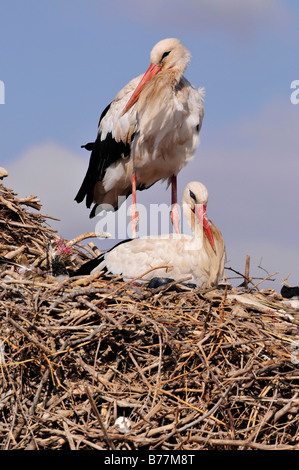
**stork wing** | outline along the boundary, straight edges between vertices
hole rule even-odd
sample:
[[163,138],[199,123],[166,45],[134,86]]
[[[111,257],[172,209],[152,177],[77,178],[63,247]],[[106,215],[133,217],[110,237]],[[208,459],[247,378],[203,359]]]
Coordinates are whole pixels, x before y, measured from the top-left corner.
[[130,97],[141,79],[142,75],[132,80],[120,91],[112,102],[106,107],[101,116],[99,121],[97,137],[95,141],[82,146],[88,150],[91,150],[91,154],[88,168],[84,179],[75,199],[79,204],[86,196],[86,205],[89,209],[93,201],[94,186],[98,181],[102,181],[109,166],[120,159],[129,157],[131,149],[131,143],[134,137],[134,132],[136,124],[136,113],[133,108],[127,113],[122,116],[122,112]]

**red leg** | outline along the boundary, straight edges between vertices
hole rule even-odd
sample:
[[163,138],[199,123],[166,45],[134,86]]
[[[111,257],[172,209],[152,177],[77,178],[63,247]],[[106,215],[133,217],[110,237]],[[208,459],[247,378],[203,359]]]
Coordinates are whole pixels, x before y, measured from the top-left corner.
[[136,238],[137,228],[138,224],[139,216],[138,212],[136,208],[136,175],[137,174],[133,173],[132,186],[132,197],[131,216],[132,236],[134,238]]
[[180,226],[179,228],[180,222],[180,216],[178,208],[177,199],[177,178],[174,174],[172,177],[171,186],[171,211],[170,216],[176,233],[180,234]]

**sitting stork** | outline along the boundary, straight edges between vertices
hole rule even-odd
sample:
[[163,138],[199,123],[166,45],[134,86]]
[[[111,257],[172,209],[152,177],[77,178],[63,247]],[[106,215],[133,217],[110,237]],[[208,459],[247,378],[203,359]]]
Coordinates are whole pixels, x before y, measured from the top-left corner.
[[202,183],[196,182],[190,182],[186,187],[183,194],[182,205],[184,214],[191,228],[194,236],[176,233],[164,235],[142,237],[123,241],[108,251],[82,265],[73,275],[85,275],[99,270],[116,275],[122,276],[125,281],[133,280],[139,277],[138,282],[143,283],[157,277],[171,280],[180,281],[186,278],[190,278],[189,283],[208,288],[217,286],[219,281],[223,274],[226,255],[224,242],[221,232],[207,217],[206,207],[208,199],[208,191]]

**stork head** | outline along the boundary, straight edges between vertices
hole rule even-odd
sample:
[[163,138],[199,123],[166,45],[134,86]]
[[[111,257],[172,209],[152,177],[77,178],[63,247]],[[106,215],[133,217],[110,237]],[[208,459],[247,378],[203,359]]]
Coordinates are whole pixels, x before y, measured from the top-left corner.
[[214,239],[210,223],[207,216],[206,207],[208,200],[208,192],[206,187],[202,183],[198,182],[190,182],[186,187],[183,194],[182,203],[182,207],[187,206],[187,209],[191,214],[190,218],[192,231],[194,228],[196,218],[200,224],[203,228],[204,233],[215,253],[216,252],[216,248]]
[[140,82],[123,110],[122,115],[129,111],[132,106],[136,103],[146,83],[150,81],[158,72],[173,72],[179,79],[184,72],[190,60],[191,54],[181,43],[178,39],[172,38],[168,38],[157,43],[152,50],[150,56],[150,66],[143,76]]
[[158,42],[154,47],[151,52],[150,57],[151,64],[161,68],[159,70],[167,70],[174,69],[178,70],[180,74],[183,74],[190,60],[191,55],[187,48],[185,48],[179,40],[175,38],[168,38]]
[[194,181],[188,183],[184,191],[183,196],[182,203],[188,205],[193,212],[195,210],[194,209],[197,204],[202,204],[206,206],[208,202],[208,191],[204,184]]

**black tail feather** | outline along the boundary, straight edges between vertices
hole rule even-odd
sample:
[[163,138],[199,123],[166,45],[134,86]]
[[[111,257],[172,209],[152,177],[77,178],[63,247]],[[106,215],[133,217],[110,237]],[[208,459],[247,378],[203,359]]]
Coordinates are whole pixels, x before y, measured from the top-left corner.
[[[81,265],[80,268],[70,274],[71,277],[76,276],[80,276],[89,275],[92,271],[94,269],[104,260],[104,254],[102,254],[95,258],[90,260]],[[102,271],[106,272],[108,271],[105,267]]]
[[287,298],[298,297],[299,295],[299,286],[291,287],[284,285],[283,285],[281,289],[281,293],[282,297]]
[[81,148],[85,148],[86,150],[91,151],[94,149],[95,143],[96,142],[91,142],[89,143],[88,143],[84,145],[81,146]]

